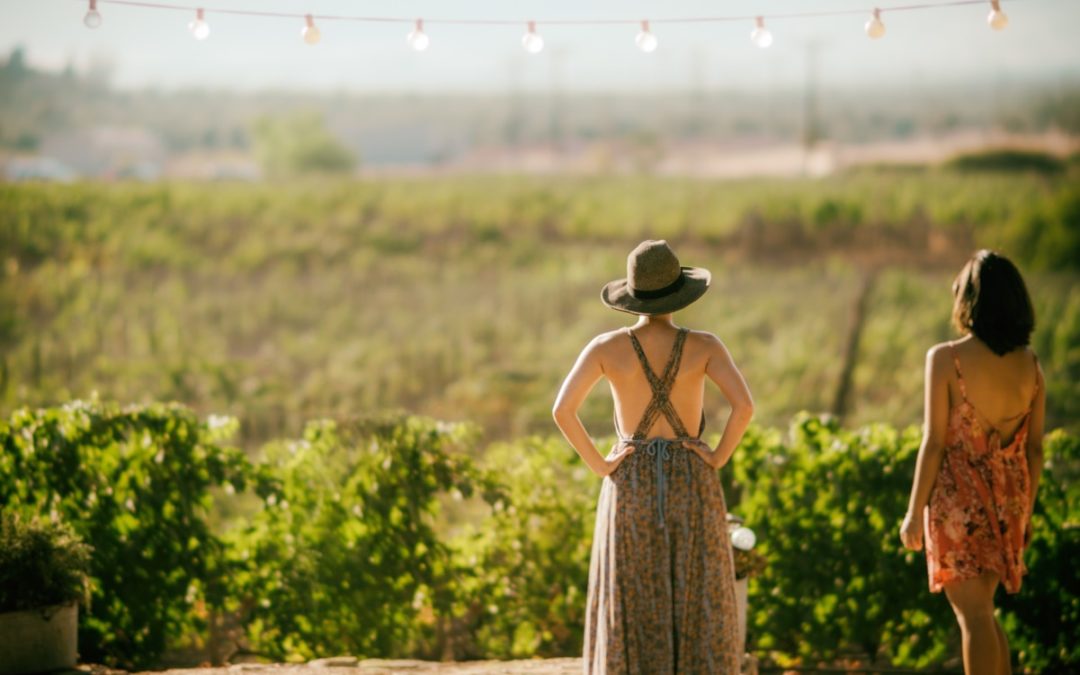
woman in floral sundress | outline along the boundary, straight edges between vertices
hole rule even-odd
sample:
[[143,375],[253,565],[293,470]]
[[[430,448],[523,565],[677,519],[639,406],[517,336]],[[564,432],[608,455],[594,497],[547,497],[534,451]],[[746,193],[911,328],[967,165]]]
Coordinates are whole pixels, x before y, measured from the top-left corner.
[[993,596],[1000,582],[1009,593],[1018,593],[1025,570],[1022,555],[1030,539],[1030,522],[1041,468],[1045,389],[1037,358],[1028,345],[1035,317],[1023,279],[1008,258],[982,249],[964,267],[954,283],[953,322],[964,338],[935,346],[928,351],[926,368],[925,431],[917,462],[908,511],[899,533],[905,546],[913,550],[926,549],[930,591],[945,592],[960,625],[965,673],[981,675],[1012,672],[1006,636],[994,615]]
[[[584,349],[562,386],[553,409],[557,425],[588,466],[603,479],[597,509],[586,605],[584,668],[585,673],[663,675],[675,673],[738,674],[741,652],[737,639],[732,552],[726,524],[726,506],[717,470],[728,461],[751,419],[752,401],[748,388],[723,344],[713,334],[676,327],[671,314],[699,298],[708,288],[711,276],[705,269],[682,267],[665,241],[644,241],[628,257],[627,278],[606,284],[601,300],[611,308],[639,315],[636,325],[599,335]],[[603,376],[609,380],[615,403],[615,427],[620,440],[606,457],[600,455],[576,413],[590,390]],[[703,398],[706,378],[717,384],[733,409],[715,450],[700,439],[704,424]]]

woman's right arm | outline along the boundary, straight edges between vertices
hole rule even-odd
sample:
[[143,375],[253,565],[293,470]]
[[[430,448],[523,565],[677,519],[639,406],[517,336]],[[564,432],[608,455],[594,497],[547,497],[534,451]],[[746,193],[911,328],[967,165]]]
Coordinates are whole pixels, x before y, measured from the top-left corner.
[[923,545],[923,510],[927,504],[934,484],[940,469],[944,448],[949,409],[948,379],[950,350],[941,344],[928,351],[926,361],[924,404],[924,434],[918,454],[908,509],[901,527],[900,536],[905,547],[912,550],[920,550]]
[[632,446],[627,446],[622,453],[608,461],[599,452],[577,414],[581,405],[588,394],[603,375],[599,349],[600,338],[596,338],[585,347],[561,386],[552,411],[555,422],[567,440],[595,474],[603,478],[611,473],[632,450]]

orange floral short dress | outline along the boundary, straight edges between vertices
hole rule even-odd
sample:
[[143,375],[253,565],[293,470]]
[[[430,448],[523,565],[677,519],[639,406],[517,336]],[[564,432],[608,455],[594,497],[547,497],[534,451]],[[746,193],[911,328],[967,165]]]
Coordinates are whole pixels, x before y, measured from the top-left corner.
[[959,360],[952,354],[963,401],[951,410],[946,436],[946,445],[941,467],[924,513],[926,554],[931,592],[941,592],[945,584],[978,577],[987,572],[997,573],[1009,594],[1018,592],[1026,568],[1022,560],[1025,527],[1029,519],[1030,480],[1025,451],[1031,412],[1031,403],[1011,441],[1005,446],[996,427],[986,431],[979,419],[981,415],[968,400]]

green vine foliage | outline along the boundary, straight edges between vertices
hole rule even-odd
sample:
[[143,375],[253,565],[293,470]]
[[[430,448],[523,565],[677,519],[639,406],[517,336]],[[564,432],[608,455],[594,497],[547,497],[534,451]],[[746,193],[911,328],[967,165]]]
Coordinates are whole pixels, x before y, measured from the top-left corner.
[[459,657],[511,658],[572,655],[581,653],[592,534],[600,482],[562,439],[531,437],[521,441],[492,445],[485,454],[485,464],[505,483],[508,500],[496,503],[487,518],[461,536],[458,542],[463,567],[471,570],[460,595],[464,601],[456,613],[465,642],[454,645]]
[[210,488],[227,484],[237,491],[256,483],[260,491],[272,490],[272,479],[258,475],[240,451],[219,445],[235,430],[235,421],[200,422],[192,411],[182,406],[158,404],[122,408],[114,404],[77,401],[59,408],[17,410],[0,426],[0,509],[47,515],[70,523],[78,535],[94,547],[90,569],[93,592],[88,613],[80,620],[79,649],[83,659],[133,667],[151,664],[167,645],[167,638],[205,629],[204,619],[195,609],[198,603],[220,591],[221,542],[209,531],[206,515],[211,506]]
[[1033,540],[1024,557],[1029,570],[1019,594],[1004,597],[1000,603],[1006,631],[1021,663],[1036,672],[1063,672],[1075,669],[1080,662],[1080,576],[1076,564],[1080,557],[1080,438],[1055,431],[1046,438],[1046,460],[1033,519]]
[[[204,423],[182,405],[119,406],[79,402],[59,408],[16,411],[0,428],[0,508],[61,518],[92,546],[93,607],[81,622],[80,647],[87,659],[149,666],[166,645],[206,635],[209,611],[228,612],[244,625],[246,646],[267,657],[291,661],[346,652],[366,657],[487,658],[580,654],[591,540],[599,482],[561,439],[532,437],[479,449],[475,427],[395,414],[357,421],[309,423],[301,439],[268,443],[256,464],[225,444],[237,423],[213,417]],[[846,430],[833,420],[802,414],[784,431],[753,427],[722,474],[729,507],[755,529],[764,566],[749,581],[749,649],[782,665],[810,667],[840,659],[912,667],[934,667],[960,654],[956,625],[944,596],[929,593],[924,556],[902,550],[898,536],[920,438],[918,428],[899,430],[881,424]],[[1080,527],[1080,438],[1059,431],[1049,434],[1024,587],[1016,597],[999,593],[998,606],[1015,658],[1027,672],[1066,671],[1080,663]],[[216,485],[235,495],[218,530],[210,525]]]
[[470,426],[445,424],[424,418],[395,415],[345,424],[322,421],[309,423],[301,440],[268,444],[263,462],[282,480],[282,493],[270,495],[247,527],[229,536],[236,573],[232,575],[234,608],[243,611],[252,649],[266,656],[292,661],[335,653],[375,656],[437,655],[445,641],[458,581],[451,551],[435,524],[443,502],[457,495],[467,498],[477,495],[494,504],[504,497],[500,485],[477,469],[465,452],[477,435]]
[[[796,418],[786,441],[778,431],[752,429],[733,460],[729,494],[740,500],[738,510],[758,534],[759,547],[768,561],[763,574],[750,580],[749,625],[751,647],[770,652],[779,662],[814,664],[852,655],[886,664],[928,668],[960,653],[957,626],[944,596],[929,593],[925,557],[902,549],[897,532],[905,511],[920,438],[918,428],[899,431],[882,425],[846,430],[833,420],[803,414]],[[1031,546],[1025,558],[1030,572],[1019,595],[1010,597],[999,591],[998,606],[1015,657],[1026,671],[1043,672],[1075,666],[1080,660],[1080,574],[1072,563],[1080,553],[1076,528],[1080,514],[1080,491],[1076,479],[1080,462],[1080,441],[1061,432],[1049,435]]]

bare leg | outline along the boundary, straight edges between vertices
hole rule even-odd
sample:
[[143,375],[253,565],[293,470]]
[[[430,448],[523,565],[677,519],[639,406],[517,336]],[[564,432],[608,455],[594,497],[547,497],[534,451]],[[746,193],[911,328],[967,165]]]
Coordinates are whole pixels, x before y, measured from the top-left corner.
[[1007,673],[1009,666],[1007,647],[1003,633],[994,616],[993,596],[999,581],[996,574],[985,574],[979,578],[950,583],[945,586],[945,592],[957,618],[962,634],[962,650],[965,673],[969,675],[979,675]]
[[999,654],[1000,654],[999,669],[998,673],[1001,675],[1012,675],[1011,662],[1007,638],[999,622],[995,619],[995,626],[998,638]]

